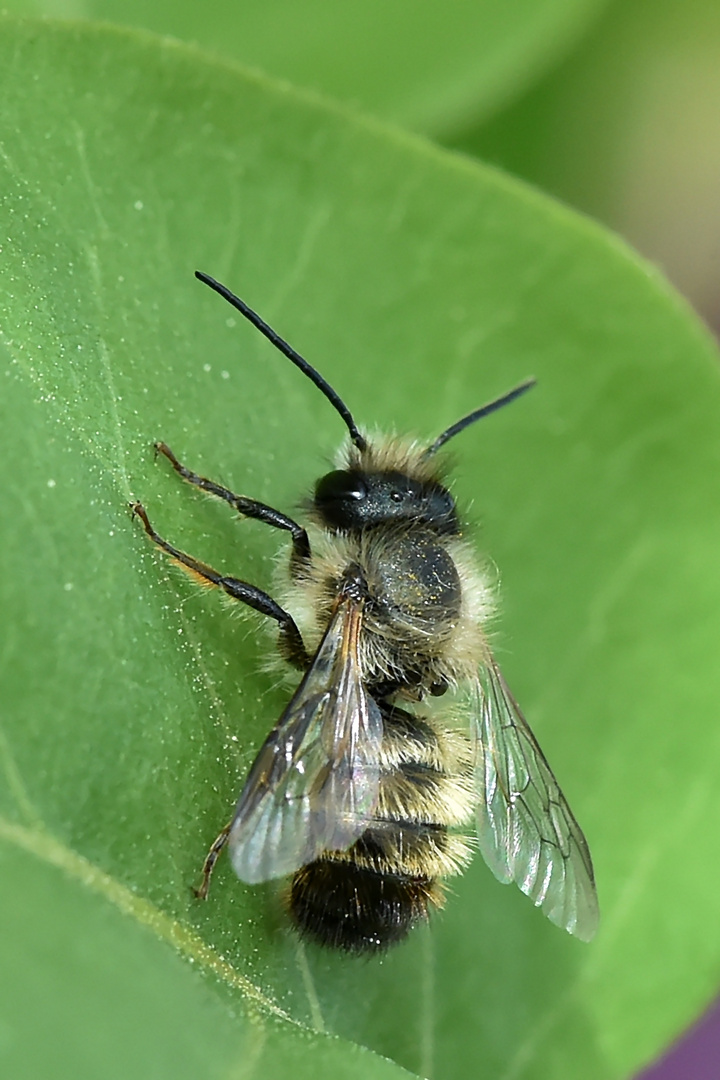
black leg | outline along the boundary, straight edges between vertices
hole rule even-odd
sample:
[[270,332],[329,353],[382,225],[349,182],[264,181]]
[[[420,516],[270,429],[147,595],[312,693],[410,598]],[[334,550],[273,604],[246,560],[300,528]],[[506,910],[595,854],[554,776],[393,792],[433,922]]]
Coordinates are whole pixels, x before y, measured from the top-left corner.
[[309,542],[306,530],[290,518],[278,511],[260,502],[232,492],[228,489],[190,470],[180,463],[171,450],[164,442],[154,443],[156,452],[165,456],[183,479],[205,491],[227,502],[241,515],[261,521],[274,527],[288,531],[292,537],[294,562],[306,562],[310,556]]
[[207,899],[212,872],[219,856],[227,843],[232,822],[229,822],[222,830],[212,845],[205,859],[202,869],[202,881],[199,887],[193,890],[198,899]]
[[215,586],[221,589],[230,597],[273,619],[278,623],[280,635],[280,646],[284,656],[289,662],[303,670],[309,666],[309,659],[299,630],[292,616],[265,592],[254,586],[233,577],[222,575],[207,565],[171,545],[156,533],[150,522],[143,505],[137,502],[130,505],[132,513],[140,518],[147,534],[154,543],[164,551],[182,568],[202,584]]

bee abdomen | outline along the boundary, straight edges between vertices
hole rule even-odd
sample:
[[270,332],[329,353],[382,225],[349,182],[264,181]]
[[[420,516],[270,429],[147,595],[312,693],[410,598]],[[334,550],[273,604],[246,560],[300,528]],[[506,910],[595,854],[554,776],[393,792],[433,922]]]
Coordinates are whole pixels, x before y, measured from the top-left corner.
[[348,861],[337,861],[332,858],[322,858],[302,868],[294,875],[291,885],[289,904],[290,913],[301,933],[321,944],[357,954],[380,952],[403,939],[416,924],[426,921],[431,907],[442,907],[443,895],[441,886],[431,878],[386,873]]
[[407,762],[384,775],[381,780],[379,798],[376,810],[377,817],[392,822],[441,823],[446,826],[465,825],[471,817],[476,801],[472,777],[459,773],[455,775],[444,773],[437,769],[414,762]]
[[321,944],[354,953],[379,952],[402,940],[415,925],[428,920],[431,910],[443,907],[444,891],[438,878],[456,873],[469,861],[473,850],[467,838],[449,833],[445,826],[429,823],[383,821],[365,832],[348,851],[330,853],[304,867],[293,876],[288,908],[300,932]]
[[425,822],[384,820],[367,830],[346,853],[332,853],[335,860],[348,862],[381,873],[393,874],[401,877],[434,879],[458,874],[471,859],[473,852],[472,843],[467,836],[449,832],[444,825]]
[[472,747],[466,735],[436,728],[430,721],[380,701],[384,721],[383,770],[374,820],[348,850],[328,852],[299,870],[291,881],[288,909],[301,934],[321,944],[353,953],[378,953],[403,939],[415,925],[428,920],[431,910],[442,907],[444,901],[443,878],[459,873],[470,860],[474,846],[467,836],[449,831],[448,826],[465,825],[471,817],[476,799],[472,784]]

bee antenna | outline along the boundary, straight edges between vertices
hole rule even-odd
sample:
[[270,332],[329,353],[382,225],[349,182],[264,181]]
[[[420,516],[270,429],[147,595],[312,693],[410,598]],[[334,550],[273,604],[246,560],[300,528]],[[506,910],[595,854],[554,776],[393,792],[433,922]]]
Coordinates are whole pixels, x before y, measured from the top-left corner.
[[515,400],[537,384],[535,378],[529,378],[507,393],[472,412],[451,426],[439,436],[423,454],[424,459],[431,456],[448,441],[467,427]]
[[225,286],[205,273],[196,270],[195,277],[218,293],[255,326],[268,340],[309,378],[330,402],[343,419],[349,431],[352,442],[361,452],[367,449],[367,442],[359,431],[349,410],[340,397],[323,377],[295,350],[282,338],[253,310]]

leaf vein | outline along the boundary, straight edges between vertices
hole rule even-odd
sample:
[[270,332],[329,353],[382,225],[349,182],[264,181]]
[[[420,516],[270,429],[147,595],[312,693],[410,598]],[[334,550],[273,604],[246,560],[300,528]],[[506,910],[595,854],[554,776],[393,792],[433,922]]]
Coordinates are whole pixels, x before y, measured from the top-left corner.
[[151,930],[161,939],[175,947],[183,956],[207,970],[228,985],[240,991],[251,1007],[266,1015],[272,1015],[300,1027],[304,1027],[281,1008],[258,987],[223,958],[192,929],[161,911],[146,899],[137,895],[84,857],[71,849],[42,828],[21,826],[0,816],[0,839],[15,845],[64,872],[70,877],[95,891],[125,914]]

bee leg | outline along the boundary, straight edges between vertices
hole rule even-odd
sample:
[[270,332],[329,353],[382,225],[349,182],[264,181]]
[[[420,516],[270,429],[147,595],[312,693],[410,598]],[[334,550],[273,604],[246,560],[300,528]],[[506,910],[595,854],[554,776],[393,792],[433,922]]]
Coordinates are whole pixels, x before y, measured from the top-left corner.
[[199,887],[193,890],[196,897],[203,900],[207,899],[210,883],[210,879],[216,862],[223,849],[227,843],[232,822],[231,820],[222,830],[211,846],[204,861],[202,869],[202,881]]
[[233,577],[220,574],[214,569],[176,548],[157,534],[149,521],[147,514],[141,503],[137,502],[130,505],[133,515],[139,517],[150,539],[201,584],[218,587],[232,598],[275,620],[278,624],[281,650],[286,659],[295,666],[304,671],[309,666],[310,660],[298,627],[291,615],[266,593],[257,587]]
[[163,442],[154,443],[156,452],[166,457],[179,475],[188,482],[225,501],[235,509],[240,515],[258,520],[274,527],[288,531],[291,535],[293,547],[293,562],[306,563],[310,557],[310,546],[306,530],[293,520],[282,513],[260,502],[232,492],[223,486],[197,474],[181,464],[169,447]]

